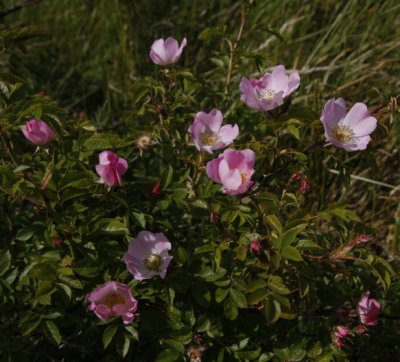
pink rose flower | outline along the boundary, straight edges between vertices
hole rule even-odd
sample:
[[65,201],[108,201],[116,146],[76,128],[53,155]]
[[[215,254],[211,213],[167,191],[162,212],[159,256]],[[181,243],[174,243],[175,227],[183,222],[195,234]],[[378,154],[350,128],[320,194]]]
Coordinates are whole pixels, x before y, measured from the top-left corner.
[[198,112],[193,123],[190,127],[188,131],[192,135],[196,148],[200,151],[205,151],[211,153],[214,151],[225,147],[232,143],[239,133],[239,129],[236,124],[233,126],[228,124],[221,127],[223,120],[223,116],[220,110],[214,108],[210,113]]
[[207,163],[206,170],[207,176],[214,181],[223,185],[222,193],[233,195],[241,194],[247,191],[254,183],[251,179],[254,172],[254,164],[256,159],[255,154],[252,150],[246,149],[241,151],[232,149],[227,149],[215,159]]
[[165,278],[168,266],[173,257],[168,254],[168,252],[171,248],[171,244],[163,234],[159,233],[154,234],[148,231],[141,231],[135,239],[131,240],[128,251],[124,255],[123,259],[130,273],[133,275],[134,279],[139,280],[149,279],[157,275],[158,275],[163,279]]
[[346,104],[343,98],[336,99],[332,98],[326,102],[320,118],[325,130],[325,135],[326,141],[331,143],[337,147],[344,148],[347,152],[366,149],[367,145],[371,139],[370,135],[375,129],[377,125],[377,120],[369,114],[366,104],[360,103],[356,103],[346,114]]
[[124,284],[113,281],[109,281],[94,290],[85,297],[90,303],[89,310],[94,312],[101,320],[106,321],[111,316],[120,316],[125,324],[131,324],[135,316],[139,302],[132,296],[129,286]]
[[40,120],[30,119],[26,124],[22,131],[26,138],[34,144],[39,146],[44,145],[56,139],[56,136],[54,132],[44,121]]
[[128,164],[126,160],[117,156],[116,154],[110,151],[104,151],[99,154],[99,164],[95,168],[102,181],[109,186],[118,185],[122,185],[121,176],[125,174],[128,168]]
[[357,307],[357,311],[359,315],[361,323],[367,326],[375,326],[377,323],[377,318],[380,312],[381,308],[380,303],[376,300],[369,297],[371,292],[366,291],[359,302]]
[[184,38],[180,46],[175,38],[170,37],[165,40],[163,39],[158,39],[152,44],[150,53],[150,57],[155,64],[162,65],[169,65],[174,63],[178,61],[181,55],[183,49],[187,44],[186,38]]
[[243,77],[240,84],[241,98],[249,107],[259,111],[269,111],[281,105],[286,97],[287,97],[299,87],[300,81],[300,77],[298,73],[294,72],[289,75],[287,75],[284,65],[279,65],[273,68],[272,73],[266,73],[260,80],[250,80]]

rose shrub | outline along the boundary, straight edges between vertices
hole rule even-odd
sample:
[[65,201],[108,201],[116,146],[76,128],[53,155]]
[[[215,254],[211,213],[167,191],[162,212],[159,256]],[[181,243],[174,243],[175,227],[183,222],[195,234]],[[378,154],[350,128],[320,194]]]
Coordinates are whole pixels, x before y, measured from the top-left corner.
[[117,360],[124,357],[133,361],[325,361],[349,359],[364,360],[383,343],[394,343],[399,331],[388,337],[388,331],[398,327],[399,264],[387,251],[376,249],[376,231],[350,207],[323,185],[328,177],[335,189],[355,187],[350,182],[352,170],[360,163],[374,168],[374,154],[384,145],[383,128],[389,125],[386,107],[370,116],[366,105],[353,98],[347,106],[355,104],[347,114],[344,99],[331,100],[317,112],[290,102],[307,90],[298,73],[279,65],[262,71],[260,80],[250,80],[257,68],[241,67],[241,53],[235,53],[241,38],[235,32],[224,79],[217,83],[178,65],[192,43],[183,36],[181,46],[172,38],[157,40],[150,49],[154,72],[133,83],[131,108],[125,120],[111,130],[100,130],[86,117],[76,117],[44,95],[29,94],[21,80],[4,73],[0,85],[0,228],[1,354],[4,360],[47,360]]

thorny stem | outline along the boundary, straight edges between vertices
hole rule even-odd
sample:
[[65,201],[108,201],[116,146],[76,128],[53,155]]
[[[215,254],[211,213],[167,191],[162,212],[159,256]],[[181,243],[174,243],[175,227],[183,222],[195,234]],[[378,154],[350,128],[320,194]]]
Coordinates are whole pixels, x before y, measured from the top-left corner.
[[200,152],[198,158],[197,162],[195,166],[193,177],[193,183],[196,183],[196,180],[199,173],[200,168],[203,162],[204,156],[204,152]]
[[230,54],[228,66],[228,70],[225,87],[225,95],[227,95],[229,90],[230,82],[231,84],[233,65],[233,58],[239,42],[241,38],[242,35],[245,22],[246,16],[244,8],[242,8],[241,13],[241,22],[240,26],[235,43],[233,45],[229,40],[228,42],[230,49]]

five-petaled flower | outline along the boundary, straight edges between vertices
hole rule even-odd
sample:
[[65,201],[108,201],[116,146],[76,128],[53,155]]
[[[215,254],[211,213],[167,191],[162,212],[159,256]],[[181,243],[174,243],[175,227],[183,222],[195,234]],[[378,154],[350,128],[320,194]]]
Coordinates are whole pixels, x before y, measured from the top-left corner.
[[99,164],[95,166],[96,171],[101,178],[101,181],[109,186],[120,185],[122,184],[121,176],[126,173],[128,168],[128,164],[126,160],[117,156],[116,154],[110,151],[104,151],[99,154]]
[[377,318],[380,312],[381,308],[380,303],[376,300],[370,297],[370,291],[366,291],[359,302],[357,307],[357,311],[359,315],[361,323],[367,326],[375,326],[377,323]]
[[94,290],[85,297],[90,303],[89,310],[93,311],[101,320],[105,321],[112,316],[120,316],[125,324],[130,324],[135,317],[138,305],[138,301],[132,296],[129,286],[115,281],[109,281]]
[[227,194],[234,195],[241,194],[247,191],[254,183],[251,179],[254,172],[254,166],[256,158],[255,153],[249,149],[241,150],[227,149],[215,159],[212,160],[207,163],[206,170],[207,175],[214,181],[223,185],[222,192]]
[[279,65],[273,68],[272,73],[266,73],[263,77],[258,80],[256,79],[250,80],[244,77],[242,79],[240,84],[241,100],[245,102],[247,106],[259,111],[269,111],[283,104],[285,98],[295,91],[299,87],[300,79],[298,72],[294,72],[289,75],[287,75],[285,67],[283,65]]
[[168,254],[168,252],[171,248],[171,244],[163,234],[159,233],[152,233],[148,231],[141,231],[135,239],[131,240],[128,251],[124,255],[123,259],[130,273],[133,275],[134,279],[139,280],[149,279],[157,275],[158,275],[163,279],[165,278],[168,266],[173,257]]
[[346,104],[343,98],[335,99],[333,98],[327,101],[322,112],[320,119],[324,127],[326,141],[331,143],[336,146],[344,149],[349,152],[359,150],[365,150],[371,139],[370,135],[375,129],[377,125],[377,120],[369,114],[367,106],[362,103],[357,103],[346,113]]
[[213,109],[210,113],[198,112],[195,117],[193,124],[190,127],[188,131],[192,135],[196,148],[200,151],[204,151],[211,153],[214,151],[225,147],[232,143],[239,133],[239,129],[236,124],[233,126],[229,124],[222,126],[223,118],[221,111],[217,109]]
[[56,139],[56,136],[54,132],[45,122],[41,120],[31,119],[26,124],[22,131],[26,138],[34,144],[40,146],[44,145]]
[[178,61],[181,55],[183,49],[187,44],[186,38],[184,38],[180,46],[179,45],[177,40],[169,36],[164,42],[164,39],[158,39],[152,44],[150,53],[150,57],[155,64],[159,65],[163,65],[163,66],[172,64]]

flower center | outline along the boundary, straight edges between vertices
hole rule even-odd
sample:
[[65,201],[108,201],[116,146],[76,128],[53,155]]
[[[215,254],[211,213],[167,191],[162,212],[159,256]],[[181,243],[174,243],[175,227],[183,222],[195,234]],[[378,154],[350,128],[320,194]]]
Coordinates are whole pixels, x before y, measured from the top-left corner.
[[269,101],[273,99],[275,95],[275,90],[271,89],[262,89],[259,91],[258,100],[260,102],[264,100],[268,100]]
[[338,125],[332,130],[332,134],[336,140],[337,140],[342,143],[347,143],[353,139],[355,135],[351,128],[347,126],[343,125]]
[[101,304],[103,304],[107,306],[108,308],[112,309],[112,307],[118,304],[124,304],[125,302],[124,298],[120,295],[116,293],[114,293],[105,297],[101,302]]
[[241,178],[242,180],[242,184],[245,184],[248,180],[247,174],[246,173],[242,171],[241,173],[240,171]]
[[213,133],[208,133],[210,134],[202,134],[201,136],[201,140],[202,144],[209,146],[211,146],[215,144],[218,140],[218,136],[217,135]]
[[144,260],[144,264],[145,266],[149,271],[158,272],[160,267],[162,264],[162,258],[157,254],[152,254],[149,256]]
[[137,147],[141,149],[145,149],[152,144],[152,139],[147,135],[142,135],[137,138],[136,143]]

